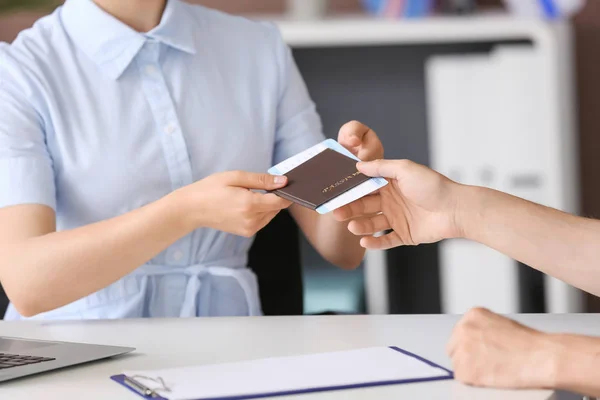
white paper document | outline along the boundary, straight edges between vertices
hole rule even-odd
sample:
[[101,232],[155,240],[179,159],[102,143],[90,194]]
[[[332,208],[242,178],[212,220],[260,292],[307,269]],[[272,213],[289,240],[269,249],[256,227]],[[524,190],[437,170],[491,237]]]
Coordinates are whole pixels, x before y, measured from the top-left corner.
[[171,400],[221,399],[236,399],[264,397],[366,387],[447,379],[452,379],[452,373],[444,368],[395,347],[375,347],[356,350],[289,357],[271,358],[231,363],[149,371],[128,371],[124,374],[139,383],[157,392],[161,397]]

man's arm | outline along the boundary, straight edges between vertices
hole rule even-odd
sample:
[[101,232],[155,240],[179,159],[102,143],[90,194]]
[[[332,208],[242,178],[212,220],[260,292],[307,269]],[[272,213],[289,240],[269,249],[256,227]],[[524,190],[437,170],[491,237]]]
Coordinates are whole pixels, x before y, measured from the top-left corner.
[[[405,160],[379,160],[374,162],[358,163],[359,170],[369,176],[382,176],[391,180],[391,184],[381,190],[378,195],[365,197],[334,212],[338,221],[351,220],[348,227],[354,234],[364,236],[360,242],[365,248],[382,249],[403,245],[413,245],[436,242],[444,239],[462,237],[482,243],[510,257],[591,293],[600,294],[600,221],[578,217],[497,191],[485,188],[458,184],[424,166]],[[390,228],[394,231],[381,237],[370,236],[375,233]]]
[[448,354],[451,358],[455,377],[460,382],[475,386],[511,389],[560,389],[591,396],[600,396],[600,338],[571,335],[545,333],[531,328],[482,308],[475,308],[466,313],[455,327],[447,348]]
[[572,335],[555,335],[556,350],[558,366],[556,379],[555,388],[600,398],[600,338]]
[[591,293],[600,295],[600,221],[577,217],[500,192],[483,188],[464,186],[458,186],[457,226],[464,237],[482,243],[532,267]]

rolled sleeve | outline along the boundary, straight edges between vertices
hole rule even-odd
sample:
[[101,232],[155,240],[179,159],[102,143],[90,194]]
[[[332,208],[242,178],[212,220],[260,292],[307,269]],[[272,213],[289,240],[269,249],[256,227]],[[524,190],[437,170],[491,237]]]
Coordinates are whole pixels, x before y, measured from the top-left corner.
[[305,83],[293,58],[292,53],[281,37],[280,33],[276,30],[278,52],[279,82],[280,93],[277,114],[276,139],[273,164],[276,164],[324,140],[322,122],[317,112],[316,107],[310,96]]
[[56,199],[54,173],[51,159],[46,144],[43,126],[40,116],[34,108],[27,100],[24,89],[11,79],[0,64],[0,208],[16,205],[27,204],[39,204],[48,206],[56,210]]

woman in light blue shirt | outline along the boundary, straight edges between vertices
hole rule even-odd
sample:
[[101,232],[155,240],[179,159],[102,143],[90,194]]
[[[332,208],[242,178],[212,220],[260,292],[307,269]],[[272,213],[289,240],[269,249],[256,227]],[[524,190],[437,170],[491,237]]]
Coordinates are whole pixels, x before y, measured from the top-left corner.
[[[67,0],[64,5],[19,35],[12,45],[0,44],[0,279],[11,301],[6,319],[29,317],[54,319],[244,315],[261,314],[255,275],[245,266],[252,236],[290,203],[271,194],[261,194],[247,189],[273,189],[286,184],[264,173],[269,167],[323,140],[321,123],[287,46],[274,27],[174,0]],[[290,211],[312,244],[329,261],[347,269],[357,266],[365,253],[356,238],[332,218],[292,205]],[[339,141],[363,159],[382,158],[384,149],[374,132],[355,121],[341,128]]]

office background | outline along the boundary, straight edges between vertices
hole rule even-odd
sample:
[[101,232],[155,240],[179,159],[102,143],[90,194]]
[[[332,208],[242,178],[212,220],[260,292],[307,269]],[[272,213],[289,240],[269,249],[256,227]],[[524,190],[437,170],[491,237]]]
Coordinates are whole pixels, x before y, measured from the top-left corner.
[[[324,119],[326,135],[334,137],[343,121],[359,118],[377,130],[386,145],[387,156],[395,158],[405,157],[430,165],[426,107],[427,103],[423,67],[431,55],[464,53],[473,54],[488,53],[495,42],[486,42],[445,45],[395,46],[356,46],[352,48],[338,47],[325,52],[309,47],[294,48],[294,54]],[[572,20],[575,34],[575,72],[577,96],[578,153],[581,211],[583,215],[600,217],[600,183],[597,178],[600,171],[600,120],[597,116],[600,109],[600,77],[597,71],[600,64],[600,3],[592,0]],[[438,313],[443,309],[440,295],[439,250],[437,244],[415,248],[403,248],[387,253],[388,269],[389,313]],[[327,311],[359,313],[367,312],[364,267],[352,272],[340,271],[324,262],[304,240],[302,244],[305,286],[305,312],[312,313]],[[46,12],[48,1],[20,1],[20,6],[0,14],[0,41],[11,41],[21,29],[25,28]],[[194,0],[194,2],[236,14],[268,16],[277,19],[286,13],[286,1],[279,0]],[[519,278],[525,283],[520,289],[527,292],[523,311],[544,312],[542,276],[521,266]],[[330,0],[328,11],[329,17],[365,13],[360,0]],[[586,295],[586,310],[600,312],[600,300]],[[490,0],[479,3],[486,7],[500,6],[500,2]],[[8,4],[8,0],[0,0],[0,6]],[[371,60],[362,63],[353,60]]]

